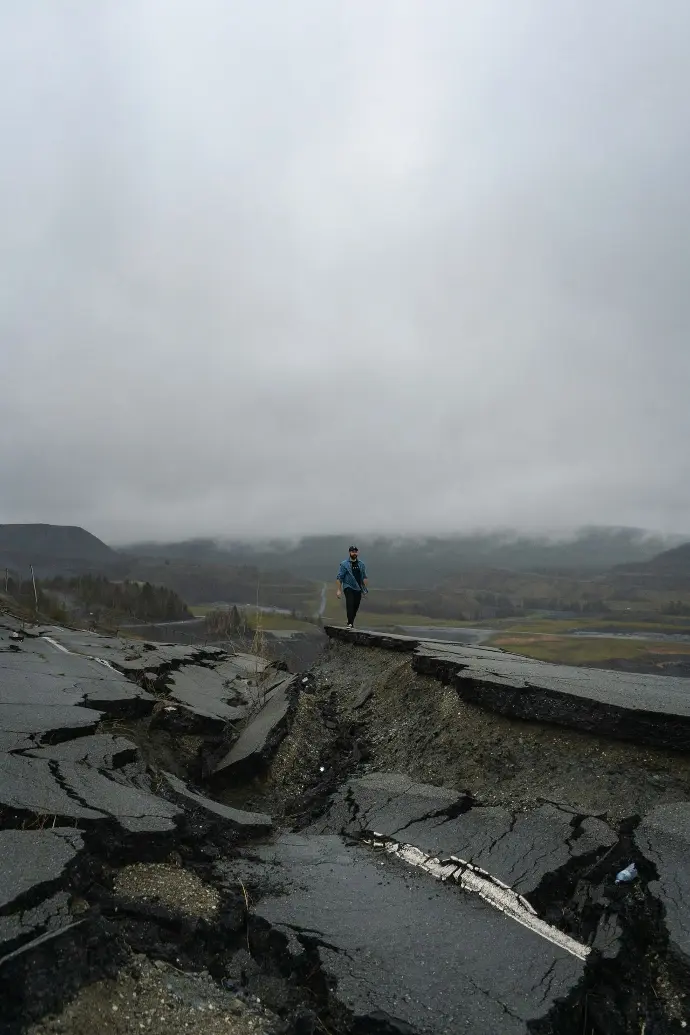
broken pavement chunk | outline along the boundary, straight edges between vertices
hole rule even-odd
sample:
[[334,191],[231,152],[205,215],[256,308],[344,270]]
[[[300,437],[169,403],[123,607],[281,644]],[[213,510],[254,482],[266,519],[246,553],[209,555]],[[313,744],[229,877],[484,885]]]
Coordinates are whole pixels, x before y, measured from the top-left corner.
[[412,823],[430,816],[445,816],[446,820],[450,811],[456,814],[470,807],[471,800],[461,792],[431,785],[418,783],[401,773],[374,772],[357,779],[350,780],[335,796],[325,818],[316,823],[313,829],[319,832],[345,832],[355,834],[365,831],[372,831],[391,836]]
[[117,783],[99,770],[85,765],[57,762],[57,777],[71,795],[117,820],[122,827],[128,831],[152,833],[174,830],[174,820],[180,816],[180,810],[164,799],[155,795],[121,783]]
[[46,759],[38,759],[11,754],[0,757],[0,803],[11,809],[30,812],[40,816],[53,816],[89,819],[101,819],[105,816],[99,809],[90,807],[86,803],[72,797],[56,778],[53,767],[58,765]]
[[11,903],[29,891],[45,884],[49,884],[61,877],[66,867],[84,846],[80,833],[72,829],[59,827],[51,830],[34,831],[9,829],[0,831],[0,856],[2,863],[0,870],[0,910],[6,912]]
[[80,835],[75,829],[59,828],[33,831],[12,829],[0,831],[0,856],[2,863],[0,870],[0,962],[9,953],[36,937],[69,926],[72,920],[68,907],[68,894],[64,891],[55,891],[68,866],[84,846]]
[[659,880],[649,882],[649,890],[662,901],[666,914],[665,921],[669,934],[671,947],[686,963],[690,962],[690,803],[679,802],[657,806],[646,815],[634,834],[635,843],[644,857],[655,865]]
[[230,750],[215,767],[214,774],[237,773],[265,763],[282,739],[287,729],[290,716],[296,703],[297,693],[294,677],[290,677],[270,692],[270,698],[242,731],[239,738]]
[[113,669],[99,663],[97,659],[67,652],[55,641],[38,639],[24,645],[21,653],[3,658],[0,701],[10,704],[72,703],[91,705],[113,715],[141,715],[149,713],[156,699]]
[[95,730],[103,714],[97,710],[60,704],[1,704],[0,709],[0,730],[4,735],[3,740],[9,741],[10,737],[17,736],[17,742],[26,743],[27,735],[64,740],[83,732]]
[[544,878],[577,857],[601,854],[617,842],[617,834],[601,819],[589,817],[580,818],[569,810],[546,804],[532,811],[515,814],[504,808],[473,805],[470,796],[447,788],[417,783],[399,773],[371,773],[364,777],[351,780],[335,797],[325,817],[313,826],[315,832],[373,833],[409,843],[427,854],[445,858],[452,856],[470,860],[522,894],[534,892]]
[[582,668],[547,663],[508,653],[496,648],[399,636],[327,626],[324,630],[331,639],[359,645],[413,653],[412,666],[415,671],[454,685],[461,698],[484,709],[513,718],[548,722],[603,735],[668,749],[690,751],[690,696],[687,692],[687,678]]
[[[475,1032],[484,1035],[527,1035],[560,999],[565,998],[583,977],[584,962],[488,905],[478,895],[454,892],[424,874],[410,870],[355,845],[345,845],[338,836],[304,836],[287,834],[255,853],[270,867],[278,866],[280,889],[274,894],[265,894],[255,908],[256,915],[312,948],[335,995],[355,1017],[354,1030],[371,1031]],[[383,1013],[390,1020],[387,1029],[378,1020]]]
[[42,758],[8,755],[0,757],[0,802],[10,808],[34,813],[39,816],[55,816],[86,820],[102,820],[113,817],[127,830],[153,833],[174,829],[173,820],[180,812],[168,802],[151,794],[109,779],[106,774],[88,765]]
[[33,757],[83,763],[93,767],[108,770],[120,768],[136,760],[138,756],[138,750],[132,742],[122,737],[110,734],[95,734],[25,752]]
[[173,791],[177,794],[201,808],[216,815],[246,833],[270,830],[273,824],[272,818],[268,814],[249,812],[229,807],[191,790],[182,780],[167,772],[163,772],[162,774]]
[[237,669],[233,669],[231,675],[227,673],[227,665],[221,666],[219,670],[195,665],[186,665],[169,676],[168,685],[168,696],[172,704],[179,703],[200,716],[217,720],[221,723],[240,721],[247,713],[246,698],[240,704],[228,703],[229,699],[235,701],[238,695],[234,681]]

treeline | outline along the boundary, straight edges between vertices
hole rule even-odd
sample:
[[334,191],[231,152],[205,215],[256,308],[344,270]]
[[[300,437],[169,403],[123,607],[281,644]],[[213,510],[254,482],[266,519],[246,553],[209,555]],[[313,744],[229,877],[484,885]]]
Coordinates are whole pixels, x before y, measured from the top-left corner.
[[15,601],[25,610],[30,613],[38,613],[44,615],[57,622],[68,622],[69,614],[63,603],[52,594],[46,592],[40,580],[22,580],[15,576],[6,575],[2,582],[2,587],[7,595]]
[[128,575],[130,579],[147,580],[154,584],[164,584],[172,588],[191,605],[225,601],[250,606],[259,598],[261,604],[302,611],[311,609],[321,588],[308,581],[280,571],[260,573],[256,567],[246,566],[233,566],[228,563],[204,564],[172,557],[161,560],[143,557],[133,559]]
[[[205,631],[208,635],[220,638],[235,635],[244,635],[262,628],[262,616],[257,617],[256,611],[252,607],[242,608],[233,606],[226,608],[218,608],[208,612],[205,618]],[[313,625],[319,629],[324,624],[321,618],[303,614],[293,609],[290,613],[290,618],[296,621]]]
[[[475,605],[469,604],[465,609],[469,620],[521,617],[525,617],[536,612],[548,612],[560,614],[585,615],[597,615],[608,614],[611,609],[603,599],[579,600],[572,600],[555,597],[551,598],[524,598],[516,600],[500,594],[476,593]],[[438,617],[448,617],[439,613]]]
[[223,638],[236,634],[245,634],[249,628],[245,611],[240,612],[234,605],[232,608],[214,610],[208,613],[205,619],[205,630],[211,636]]
[[[446,579],[449,575],[489,568],[517,572],[560,572],[583,573],[602,572],[615,565],[644,562],[675,544],[674,540],[627,528],[583,528],[567,540],[510,532],[450,536],[392,537],[358,537],[360,549],[376,585],[397,589],[415,588],[423,590]],[[141,544],[129,551],[144,557],[190,561],[198,566],[225,567],[250,565],[264,573],[285,569],[294,577],[319,583],[332,581],[350,536],[342,535],[304,537],[298,542],[275,542],[263,545],[238,542],[219,543],[211,539],[199,539],[169,544]],[[214,593],[198,601],[218,599],[238,600],[243,598]],[[184,596],[193,603],[193,596],[182,590]]]
[[586,615],[593,615],[611,612],[611,608],[604,599],[594,598],[579,600],[570,600],[554,597],[556,598],[523,598],[522,603],[522,612],[545,610],[569,612]]
[[526,616],[535,612],[545,611],[578,615],[597,615],[609,613],[610,608],[604,599],[594,598],[577,600],[563,597],[514,597],[501,593],[477,590],[452,592],[447,590],[435,590],[413,594],[409,590],[402,593],[374,590],[371,595],[371,607],[378,612],[393,614],[416,614],[438,619],[462,621],[473,621]]
[[114,615],[144,622],[176,621],[193,617],[181,597],[173,590],[165,586],[132,581],[114,582],[102,576],[87,575],[71,578],[59,577],[43,582],[41,588],[58,594],[66,599],[65,603],[68,608],[71,600],[90,612],[96,613],[106,611]]

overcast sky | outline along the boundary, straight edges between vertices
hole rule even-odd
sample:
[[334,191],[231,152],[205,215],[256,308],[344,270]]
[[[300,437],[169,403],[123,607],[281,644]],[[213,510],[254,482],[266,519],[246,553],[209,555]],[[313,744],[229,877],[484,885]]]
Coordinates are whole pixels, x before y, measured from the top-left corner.
[[0,10],[0,186],[2,205],[0,236],[0,520],[77,523],[115,544],[136,538],[347,531],[442,531],[494,526],[566,528],[582,523],[613,523],[690,533],[690,3],[686,0],[289,0],[21,0]]

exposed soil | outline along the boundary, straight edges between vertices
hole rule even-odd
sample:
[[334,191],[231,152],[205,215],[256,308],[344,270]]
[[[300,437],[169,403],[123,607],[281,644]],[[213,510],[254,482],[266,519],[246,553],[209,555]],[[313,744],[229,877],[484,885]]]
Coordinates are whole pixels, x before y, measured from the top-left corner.
[[218,909],[220,902],[218,891],[184,868],[165,863],[161,864],[136,863],[125,867],[116,874],[113,884],[114,892],[126,899],[158,902],[181,913],[210,919]]
[[256,1001],[242,999],[226,991],[206,973],[188,974],[159,961],[152,962],[144,956],[137,956],[112,980],[99,981],[84,987],[70,1004],[57,1016],[47,1018],[29,1029],[27,1035],[132,1035],[137,1032],[144,1032],[148,1035],[185,1035],[202,1032],[206,1035],[272,1035],[280,1029],[279,1021]]
[[261,793],[251,800],[257,808],[267,795],[271,806],[293,817],[311,809],[353,769],[400,771],[419,781],[465,790],[483,804],[498,804],[514,810],[528,809],[543,801],[564,802],[590,814],[607,814],[613,822],[642,814],[658,803],[690,799],[690,756],[595,736],[556,726],[506,718],[462,701],[453,688],[414,672],[408,655],[332,642],[312,670],[312,697],[302,697],[291,735],[278,752]]
[[[476,804],[501,805],[518,814],[546,801],[564,803],[590,815],[603,815],[622,832],[617,850],[622,862],[630,853],[630,833],[641,815],[658,803],[690,800],[690,758],[680,754],[597,737],[561,727],[505,718],[462,701],[453,688],[413,671],[410,656],[332,642],[310,673],[309,694],[302,697],[292,730],[278,752],[262,783],[252,789],[252,807],[269,807],[291,825],[303,828],[320,813],[332,793],[349,775],[378,770],[405,773],[415,780],[467,791]],[[585,1032],[622,1035],[683,1030],[689,986],[687,966],[668,953],[668,939],[658,901],[642,886],[617,901],[604,888],[605,879],[590,859],[560,873],[542,891],[554,924],[579,936],[601,924],[606,910],[622,924],[623,946],[617,959],[599,956],[588,970],[586,982],[534,1032],[573,1035]],[[621,970],[623,958],[629,958],[628,981]]]
[[[205,1035],[310,1035],[314,1032],[384,1032],[385,1028],[356,1028],[340,1012],[319,968],[317,950],[306,941],[300,971],[275,932],[253,921],[252,906],[263,890],[242,877],[251,855],[211,819],[190,813],[175,835],[159,844],[120,840],[106,833],[89,835],[89,851],[72,876],[74,916],[89,916],[81,934],[55,954],[36,959],[34,1027],[18,1026],[24,1004],[8,1000],[0,1032],[27,1035],[125,1035],[139,1031],[162,1035],[204,1031]],[[639,816],[658,803],[690,800],[690,757],[552,726],[505,718],[462,701],[452,687],[413,671],[410,655],[332,642],[302,680],[292,728],[263,772],[212,795],[239,807],[272,813],[278,827],[302,829],[320,814],[331,795],[348,776],[376,770],[405,773],[415,780],[468,792],[473,803],[505,806],[516,814],[546,801],[569,804],[586,815],[606,815],[613,826],[629,832]],[[677,1030],[655,1024],[659,1016],[681,1024],[679,991],[688,975],[674,973],[656,898],[636,891],[621,912],[631,988],[622,987],[622,957],[588,973],[587,984],[537,1031],[542,1035],[627,1034],[645,1009],[650,1011],[646,1034]],[[592,860],[584,860],[540,889],[542,911],[566,931],[595,930],[604,914],[603,891]],[[136,740],[152,770],[160,766],[198,782],[202,749],[208,740],[203,734],[159,729],[155,717],[102,725]],[[75,984],[55,996],[50,968],[72,975]],[[225,878],[214,863],[225,863]],[[629,850],[623,836],[620,851]]]

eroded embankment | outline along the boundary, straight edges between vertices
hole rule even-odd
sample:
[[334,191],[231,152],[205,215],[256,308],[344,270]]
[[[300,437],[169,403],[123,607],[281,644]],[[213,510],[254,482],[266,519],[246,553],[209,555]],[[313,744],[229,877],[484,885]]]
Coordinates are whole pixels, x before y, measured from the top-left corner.
[[[689,917],[684,880],[690,880],[690,827],[686,803],[690,801],[690,758],[681,753],[542,723],[507,718],[462,700],[453,686],[415,671],[410,653],[335,642],[309,674],[309,693],[300,696],[291,731],[276,753],[265,784],[252,800],[255,807],[267,797],[295,828],[322,835],[340,831],[404,858],[406,845],[442,860],[471,861],[524,894],[539,917],[590,949],[583,973],[563,999],[524,1029],[541,1033],[681,1032],[690,1020],[687,927]],[[411,789],[421,784],[444,789],[450,801],[430,808]],[[641,877],[632,885],[615,886],[615,873],[634,859]],[[392,796],[384,785],[392,773],[407,778]],[[658,836],[653,844],[645,832],[652,827]]]
[[575,805],[592,814],[605,812],[616,821],[645,813],[659,803],[690,800],[690,755],[581,732],[541,722],[509,719],[462,700],[453,686],[414,671],[410,654],[332,642],[311,673],[312,694],[301,696],[290,737],[281,747],[270,771],[280,800],[299,795],[307,778],[313,795],[320,765],[325,765],[322,790],[333,789],[334,770],[353,767],[405,773],[417,781],[466,790],[485,803],[525,809],[546,801]]
[[[37,840],[20,848],[37,872],[6,869],[0,919],[5,949],[0,971],[4,1009],[0,1033],[100,1032],[111,1035],[140,1030],[169,1035],[185,1031],[313,1034],[474,1032],[478,1035],[616,1035],[682,1032],[687,1021],[689,911],[685,894],[690,838],[690,766],[685,755],[565,728],[500,716],[463,700],[455,686],[416,671],[411,651],[333,642],[310,672],[296,677],[247,656],[92,638],[62,630],[48,634],[67,651],[98,653],[112,668],[63,653],[58,666],[38,632],[35,642],[0,644],[16,701],[4,696],[2,830],[8,853],[17,838]],[[641,875],[632,885],[614,886],[615,872],[634,859]]]

